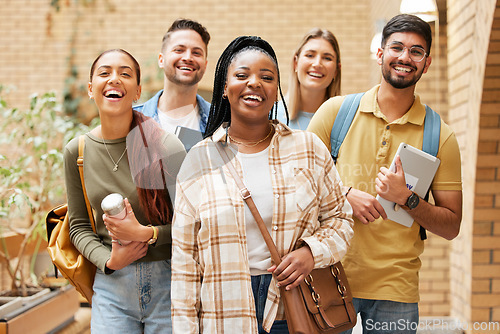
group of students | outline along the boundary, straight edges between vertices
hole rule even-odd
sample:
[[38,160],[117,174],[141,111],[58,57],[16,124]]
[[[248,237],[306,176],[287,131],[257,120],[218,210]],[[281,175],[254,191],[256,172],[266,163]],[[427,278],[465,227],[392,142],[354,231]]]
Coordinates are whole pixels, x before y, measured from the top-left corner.
[[[332,124],[344,97],[340,96],[341,76],[340,50],[335,36],[327,30],[313,29],[303,38],[293,57],[291,81],[287,95],[282,94],[277,56],[269,43],[257,36],[241,36],[231,41],[217,62],[211,105],[197,94],[197,86],[206,69],[209,34],[199,22],[183,19],[176,20],[165,35],[157,63],[164,71],[164,88],[144,104],[133,106],[141,96],[140,67],[132,55],[121,49],[106,50],[92,63],[88,93],[98,107],[101,124],[85,135],[84,170],[87,195],[94,212],[97,232],[93,232],[89,221],[76,160],[78,153],[78,140],[71,141],[65,148],[65,167],[71,239],[79,251],[97,266],[91,315],[91,332],[170,333],[288,333],[278,287],[294,289],[314,269],[343,261],[353,293],[356,310],[361,314],[365,333],[378,332],[369,326],[371,321],[382,322],[406,321],[418,322],[418,273],[423,242],[419,234],[419,226],[451,240],[459,232],[461,216],[460,154],[453,132],[442,122],[438,157],[442,162],[432,186],[434,205],[422,199],[416,207],[406,205],[413,193],[408,189],[400,162],[394,172],[387,169],[401,140],[421,147],[425,109],[414,92],[416,83],[430,65],[431,34],[429,25],[413,15],[398,15],[386,24],[377,58],[383,74],[382,82],[364,95],[335,165],[329,150]],[[256,222],[219,150],[225,151],[250,192],[283,260],[279,265],[274,264]],[[416,220],[410,229],[390,221],[374,196],[378,193],[400,205]],[[125,197],[127,216],[122,220],[104,215],[100,203],[109,193],[119,193]],[[172,133],[177,125],[200,130],[205,138],[187,153],[181,141]],[[393,333],[415,333],[414,326],[402,330],[399,326]]]

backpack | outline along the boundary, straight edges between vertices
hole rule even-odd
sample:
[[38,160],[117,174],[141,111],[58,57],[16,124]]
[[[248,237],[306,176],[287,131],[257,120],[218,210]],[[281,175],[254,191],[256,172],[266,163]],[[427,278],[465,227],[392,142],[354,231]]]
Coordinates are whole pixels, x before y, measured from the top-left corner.
[[[91,305],[93,292],[93,284],[96,271],[96,266],[92,263],[79,252],[71,241],[69,235],[70,229],[69,222],[68,207],[66,203],[51,210],[46,217],[46,225],[48,245],[47,250],[52,261],[61,274],[66,278],[87,301]],[[76,162],[78,166],[82,188],[89,217],[90,223],[95,234],[96,232],[95,223],[91,207],[87,197],[87,193],[85,187],[83,169],[83,157],[85,141],[83,135],[79,136],[78,151],[78,157]]]
[[[351,94],[346,96],[339,110],[333,125],[330,136],[331,148],[331,154],[336,165],[340,148],[345,138],[360,104],[360,101],[364,93],[358,93],[356,94]],[[424,128],[422,150],[423,151],[436,157],[439,149],[441,122],[440,115],[426,105],[425,106],[426,114],[424,124]],[[423,227],[420,227],[420,236],[423,241],[427,238],[426,231]],[[429,197],[429,190],[424,199],[427,201]]]

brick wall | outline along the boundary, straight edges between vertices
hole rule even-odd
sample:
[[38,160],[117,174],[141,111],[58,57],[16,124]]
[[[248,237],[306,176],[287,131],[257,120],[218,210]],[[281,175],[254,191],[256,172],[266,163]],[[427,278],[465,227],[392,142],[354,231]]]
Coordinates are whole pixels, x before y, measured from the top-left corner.
[[208,68],[199,88],[206,90],[211,90],[215,65],[221,52],[233,38],[243,34],[259,35],[270,42],[276,50],[280,64],[283,85],[286,91],[292,51],[305,32],[316,25],[331,30],[337,37],[341,46],[343,77],[343,92],[347,93],[370,88],[369,45],[373,30],[370,17],[370,0],[339,0],[335,1],[321,0],[310,3],[294,0],[273,1],[265,0],[257,4],[250,2],[236,2],[228,0],[184,1],[162,0],[144,0],[139,3],[133,0],[102,0],[80,1],[59,0],[61,6],[59,12],[50,6],[50,0],[10,0],[3,4],[0,13],[0,38],[3,46],[0,50],[0,62],[2,66],[0,84],[14,85],[17,89],[9,95],[8,101],[16,105],[27,106],[27,95],[37,91],[55,90],[61,93],[66,86],[64,81],[70,71],[74,70],[76,81],[73,86],[84,98],[90,64],[97,54],[106,49],[119,47],[131,52],[139,61],[143,70],[143,100],[149,97],[151,92],[162,86],[156,63],[162,37],[173,20],[179,17],[188,17],[199,21],[207,27],[212,37],[209,47]]
[[475,195],[482,187],[479,182],[475,184],[476,172],[479,179],[484,177],[483,171],[476,169],[476,163],[482,159],[478,155],[478,140],[483,134],[483,130],[479,131],[479,118],[483,93],[483,86],[486,68],[485,61],[490,40],[490,33],[496,1],[451,0],[447,2],[448,10],[448,35],[449,123],[455,130],[462,154],[463,196],[464,201],[462,227],[461,232],[457,239],[452,243],[450,283],[451,293],[451,314],[459,318],[463,321],[474,321],[479,315],[477,308],[479,299],[477,295],[479,289],[485,289],[484,282],[478,281],[478,275],[483,275],[492,268],[483,269],[476,261],[484,261],[484,253],[479,253],[477,247],[488,247],[484,240],[480,246],[475,234],[479,232],[477,222],[479,218],[475,209]]
[[428,238],[425,242],[425,250],[421,257],[422,265],[420,273],[420,294],[421,300],[419,304],[419,310],[420,316],[430,316],[437,317],[450,315],[450,267],[449,258],[450,242],[440,237],[428,232]]
[[447,21],[446,0],[438,0],[437,2],[439,13],[439,27],[437,27],[438,21],[429,22],[433,33],[433,39],[431,51],[432,62],[428,72],[423,76],[417,85],[417,93],[421,96],[422,100],[440,114],[447,123],[448,119],[448,86],[446,78],[448,73],[447,54],[448,41],[447,40]]
[[471,321],[500,321],[500,167],[500,15],[500,3],[496,2],[496,5],[488,48],[479,123],[478,154],[476,170],[475,208],[473,225],[472,262],[472,293],[471,304],[472,310]]
[[[372,38],[376,32],[380,32],[385,24],[395,15],[399,14],[400,0],[371,0],[371,25],[373,30],[370,38]],[[380,67],[376,61],[375,55],[373,55],[371,62],[371,78],[370,87],[380,83],[382,77]]]

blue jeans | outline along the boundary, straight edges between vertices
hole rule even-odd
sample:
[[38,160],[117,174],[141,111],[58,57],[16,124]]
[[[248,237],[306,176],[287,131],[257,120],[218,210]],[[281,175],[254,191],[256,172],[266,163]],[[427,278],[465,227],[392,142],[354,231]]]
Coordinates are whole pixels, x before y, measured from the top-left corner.
[[[353,298],[354,307],[357,313],[360,313],[363,327],[363,334],[387,334],[391,333],[398,334],[415,334],[419,323],[419,318],[418,303],[406,303],[383,300],[377,300]],[[353,329],[343,332],[343,334],[351,334]]]
[[[267,334],[262,327],[265,304],[267,299],[268,289],[272,278],[272,274],[265,275],[251,276],[252,291],[254,296],[257,320],[259,330],[259,334]],[[287,324],[285,320],[275,320],[271,329],[270,334],[287,334],[289,333]]]
[[172,333],[170,292],[171,280],[171,265],[170,260],[160,261],[133,263],[128,266],[109,275],[106,275],[98,269],[96,274],[93,288],[94,292],[92,300],[91,317],[91,333],[136,333],[140,334],[167,333]]

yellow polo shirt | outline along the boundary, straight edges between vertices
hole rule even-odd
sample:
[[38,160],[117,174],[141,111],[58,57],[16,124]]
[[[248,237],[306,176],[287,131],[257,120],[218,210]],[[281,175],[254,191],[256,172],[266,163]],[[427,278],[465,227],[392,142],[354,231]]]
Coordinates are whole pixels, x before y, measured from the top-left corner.
[[[409,228],[389,220],[378,219],[366,225],[355,219],[354,234],[350,247],[343,261],[354,297],[367,299],[386,300],[411,303],[419,301],[418,282],[418,272],[421,266],[420,255],[423,251],[424,243],[420,238],[419,231],[420,226],[416,222]],[[376,196],[375,181],[380,168],[390,166],[400,143],[404,142],[418,148],[422,148],[425,108],[417,94],[409,111],[402,117],[389,123],[380,110],[376,98],[379,85],[366,92],[362,98],[357,112],[340,150],[336,167],[345,186],[350,186]],[[441,130],[438,157],[441,161],[430,190],[461,190],[461,163],[459,147],[453,131],[441,119]],[[344,97],[333,97],[323,104],[312,119],[307,130],[317,134],[330,150],[330,135],[333,124]]]

